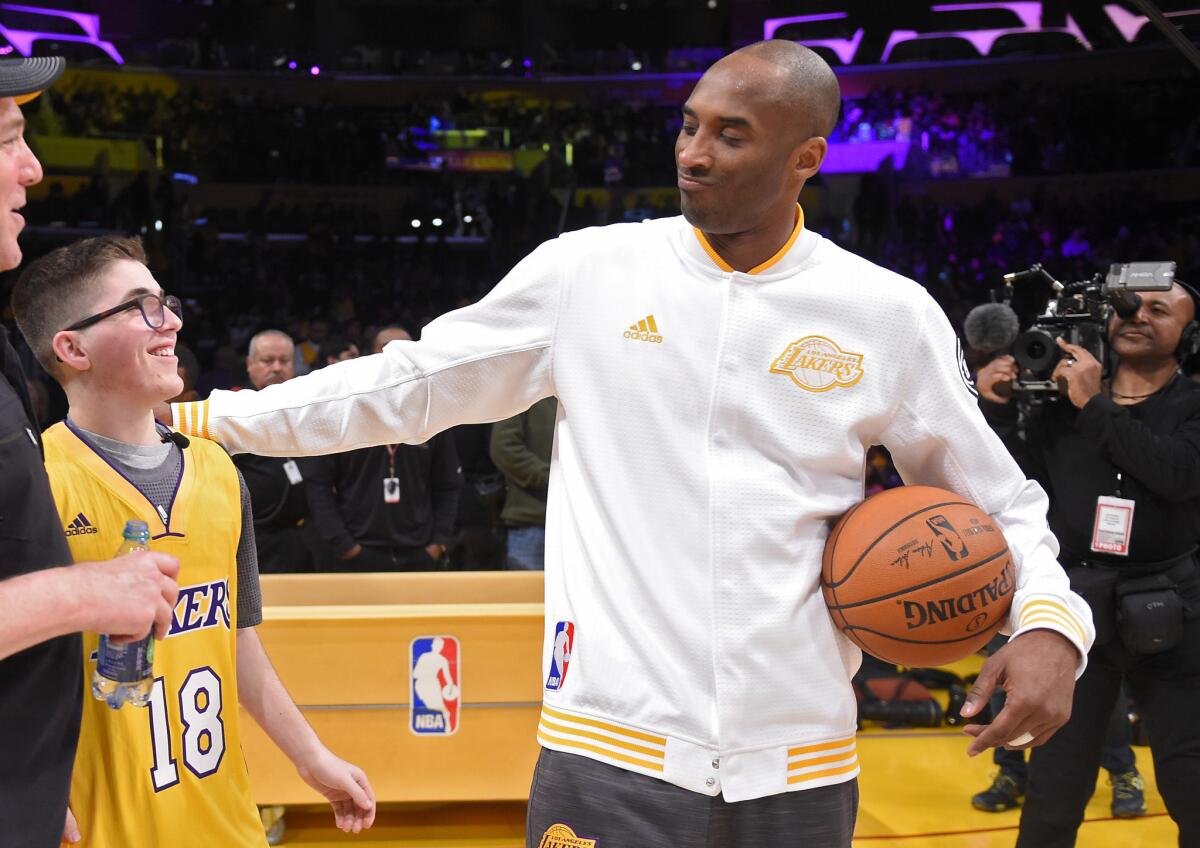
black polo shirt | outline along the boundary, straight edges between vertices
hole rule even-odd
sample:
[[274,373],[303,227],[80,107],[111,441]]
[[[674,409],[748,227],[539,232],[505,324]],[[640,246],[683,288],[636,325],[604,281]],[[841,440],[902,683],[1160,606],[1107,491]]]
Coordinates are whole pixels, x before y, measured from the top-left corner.
[[[0,661],[0,844],[7,848],[42,848],[60,844],[82,707],[82,651],[80,634],[70,634],[34,646]],[[39,434],[21,368],[4,328],[0,325],[0,581],[24,573],[71,563],[71,556],[52,497],[44,466]]]

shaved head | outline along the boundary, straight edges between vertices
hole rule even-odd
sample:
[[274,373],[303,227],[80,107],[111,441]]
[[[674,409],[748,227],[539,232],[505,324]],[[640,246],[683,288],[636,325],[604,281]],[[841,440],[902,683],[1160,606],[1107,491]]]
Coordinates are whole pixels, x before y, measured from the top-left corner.
[[794,42],[774,39],[751,44],[736,51],[721,61],[725,61],[740,54],[765,61],[775,66],[784,73],[775,75],[772,92],[764,92],[781,107],[790,110],[802,137],[820,136],[828,138],[836,126],[841,106],[840,85],[831,67],[813,50]]
[[708,236],[736,235],[767,230],[776,249],[787,239],[797,218],[796,201],[806,181],[818,172],[828,149],[827,138],[836,124],[840,107],[840,91],[837,79],[827,64],[814,51],[790,41],[772,40],[753,44],[731,53],[712,65],[699,81],[681,110],[684,118],[676,146],[676,161],[683,216]]

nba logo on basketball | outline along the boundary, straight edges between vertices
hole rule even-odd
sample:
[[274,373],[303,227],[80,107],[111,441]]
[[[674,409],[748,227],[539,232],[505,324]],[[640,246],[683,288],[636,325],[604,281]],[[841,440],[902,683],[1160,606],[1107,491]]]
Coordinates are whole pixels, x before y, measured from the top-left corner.
[[460,679],[460,648],[458,639],[451,636],[417,637],[411,644],[410,671],[411,679],[410,730],[419,735],[451,735],[458,729],[461,702]]
[[556,627],[551,656],[550,669],[545,686],[546,690],[560,690],[564,684],[573,649],[574,633],[574,626],[572,622],[566,621],[559,621]]

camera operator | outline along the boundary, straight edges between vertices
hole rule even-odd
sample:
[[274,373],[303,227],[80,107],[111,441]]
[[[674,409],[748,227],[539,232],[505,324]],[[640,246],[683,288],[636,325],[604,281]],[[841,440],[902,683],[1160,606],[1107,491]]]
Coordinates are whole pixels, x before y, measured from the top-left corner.
[[1194,802],[1200,780],[1200,572],[1195,555],[1200,528],[1200,384],[1181,375],[1180,362],[1200,345],[1196,294],[1176,282],[1169,291],[1142,291],[1140,307],[1129,318],[1111,317],[1107,337],[1119,361],[1109,382],[1102,379],[1102,364],[1084,348],[1058,340],[1062,352],[1052,375],[1064,396],[1029,408],[1018,423],[1011,394],[1000,385],[1018,376],[1014,359],[1003,355],[979,371],[977,379],[983,411],[1029,472],[1050,495],[1049,522],[1062,547],[1061,560],[1075,588],[1092,606],[1097,636],[1084,674],[1076,685],[1071,720],[1031,756],[1028,793],[1020,824],[1018,848],[1071,847],[1094,789],[1107,725],[1123,681],[1141,711],[1149,734],[1161,796],[1180,831],[1179,846],[1200,847],[1200,806]]

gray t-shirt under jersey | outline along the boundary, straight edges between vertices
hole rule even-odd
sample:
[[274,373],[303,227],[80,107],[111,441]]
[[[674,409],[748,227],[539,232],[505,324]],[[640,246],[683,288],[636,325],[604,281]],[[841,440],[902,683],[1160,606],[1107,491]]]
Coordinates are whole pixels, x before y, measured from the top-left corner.
[[[107,459],[154,504],[157,511],[165,514],[176,490],[181,464],[181,449],[169,442],[151,445],[128,444],[79,428],[76,424],[76,429]],[[262,622],[261,598],[250,494],[239,470],[238,474],[241,505],[241,534],[236,555],[238,592],[237,617],[239,628],[255,626]]]

